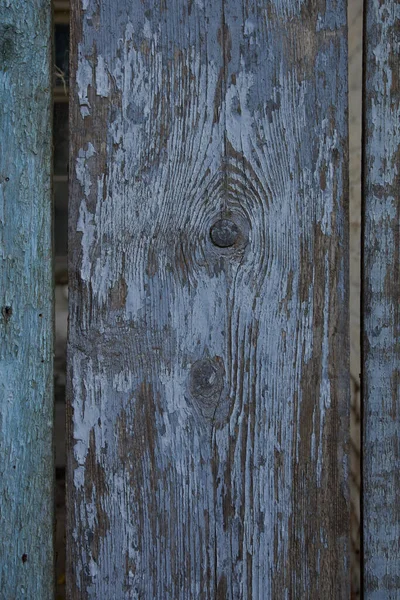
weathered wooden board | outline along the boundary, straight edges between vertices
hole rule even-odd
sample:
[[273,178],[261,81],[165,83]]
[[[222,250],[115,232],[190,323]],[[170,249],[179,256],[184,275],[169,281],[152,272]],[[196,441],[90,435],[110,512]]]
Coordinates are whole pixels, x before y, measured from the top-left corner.
[[345,2],[226,1],[73,0],[72,39],[70,269],[69,396],[70,412],[68,566],[69,598],[214,599],[349,598],[347,469],[349,386],[348,339],[347,43]]
[[400,174],[400,3],[396,1],[366,0],[365,58],[365,112],[363,174],[364,219],[363,232],[363,413],[363,513],[364,597],[369,600],[400,599],[400,330]]
[[52,432],[53,410],[53,323],[51,169],[51,0],[0,0],[0,262],[0,597],[8,600],[25,598],[45,600],[53,598],[53,467]]

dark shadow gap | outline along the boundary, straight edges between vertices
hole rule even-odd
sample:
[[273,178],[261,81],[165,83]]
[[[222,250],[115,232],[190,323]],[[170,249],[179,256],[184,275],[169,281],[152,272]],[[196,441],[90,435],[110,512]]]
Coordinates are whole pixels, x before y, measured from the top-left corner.
[[69,2],[62,0],[53,0],[53,58],[54,62],[53,77],[54,114],[53,119],[53,148],[54,156],[53,169],[54,215],[55,281],[55,355],[54,359],[55,445],[55,518],[56,600],[65,600],[66,517],[65,486],[66,455],[65,394],[66,372],[66,346],[68,303],[67,241],[68,235],[68,178],[69,142],[68,138],[69,58]]

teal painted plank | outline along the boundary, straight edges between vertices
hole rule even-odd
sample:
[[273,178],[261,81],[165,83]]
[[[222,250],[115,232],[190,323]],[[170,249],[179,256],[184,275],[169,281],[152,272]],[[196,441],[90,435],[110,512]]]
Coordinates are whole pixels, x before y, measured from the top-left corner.
[[0,598],[7,600],[21,599],[42,600],[53,598],[53,461],[52,438],[53,402],[52,388],[53,332],[51,167],[51,0],[0,0],[0,122],[1,134],[0,157]]
[[364,162],[363,291],[363,396],[364,410],[363,437],[363,510],[364,593],[365,600],[400,599],[400,349],[400,106],[400,2],[391,0],[366,0],[366,44]]

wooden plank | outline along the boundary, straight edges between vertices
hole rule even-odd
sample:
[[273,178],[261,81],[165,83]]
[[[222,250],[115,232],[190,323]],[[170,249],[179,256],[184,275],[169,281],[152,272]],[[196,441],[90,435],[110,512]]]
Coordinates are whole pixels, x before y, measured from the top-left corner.
[[0,118],[1,134],[0,157],[0,468],[0,596],[5,599],[29,598],[45,600],[53,598],[53,460],[52,437],[53,405],[53,321],[51,173],[51,0],[0,0]]
[[399,306],[400,290],[399,258],[400,254],[400,178],[399,174],[400,144],[400,2],[384,0],[367,0],[365,28],[365,107],[363,171],[363,289],[362,293],[363,313],[362,339],[363,361],[362,387],[363,393],[363,516],[364,596],[367,600],[400,598],[400,504],[400,318]]
[[69,449],[68,585],[70,598],[217,599],[348,598],[348,422],[349,403],[348,310],[347,58],[345,2],[302,3],[278,1],[165,0],[157,4],[148,0],[75,0],[72,7],[71,206],[70,220]]

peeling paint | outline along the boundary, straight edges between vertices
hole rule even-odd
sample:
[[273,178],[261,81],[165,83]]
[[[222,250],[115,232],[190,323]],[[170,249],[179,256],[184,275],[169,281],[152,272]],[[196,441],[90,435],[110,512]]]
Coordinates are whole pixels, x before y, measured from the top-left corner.
[[[73,355],[70,400],[74,409],[71,467],[72,528],[77,532],[69,561],[74,574],[70,597],[166,598],[234,598],[348,597],[346,524],[347,502],[343,495],[348,402],[346,378],[348,371],[346,173],[346,76],[345,3],[339,2],[336,16],[316,5],[305,18],[303,3],[272,2],[267,16],[256,2],[217,4],[207,1],[151,7],[118,0],[119,19],[109,22],[107,1],[98,10],[99,26],[82,17],[82,33],[76,30],[78,79],[73,102],[84,108],[96,64],[96,93],[89,108],[91,119],[99,119],[96,144],[92,130],[82,139],[75,133],[86,117],[84,110],[72,132],[75,164],[70,244],[74,274],[70,295],[70,351]],[[210,229],[222,218],[234,220],[243,241],[222,249],[211,242]],[[222,364],[216,389],[208,382],[204,399],[191,379],[194,365]],[[105,511],[109,528],[102,527],[95,546],[78,540],[82,532],[97,533]],[[315,29],[329,32],[328,43]],[[88,2],[88,10],[96,10],[95,0]],[[299,550],[306,558],[302,565],[298,560]],[[90,515],[84,512],[90,497]]]
[[110,88],[109,77],[104,58],[101,56],[97,56],[96,77],[96,91],[97,95],[105,98],[109,96],[110,92]]
[[82,45],[79,45],[78,52],[80,57],[76,74],[76,78],[79,98],[80,110],[82,117],[87,117],[90,113],[90,105],[88,97],[88,89],[93,83],[93,72],[92,67],[88,60],[84,58]]
[[364,596],[366,600],[397,597],[400,592],[400,550],[398,542],[400,535],[400,515],[398,499],[400,491],[398,474],[400,467],[399,403],[400,389],[399,366],[400,362],[399,311],[400,284],[399,267],[400,246],[399,231],[400,181],[398,167],[400,156],[400,94],[399,79],[400,7],[398,3],[374,0],[366,2],[366,41],[365,118],[367,126],[364,138],[364,179],[363,183],[364,211],[363,239],[364,251],[363,278],[363,327],[362,338],[364,359],[362,380],[363,388],[363,484]]

